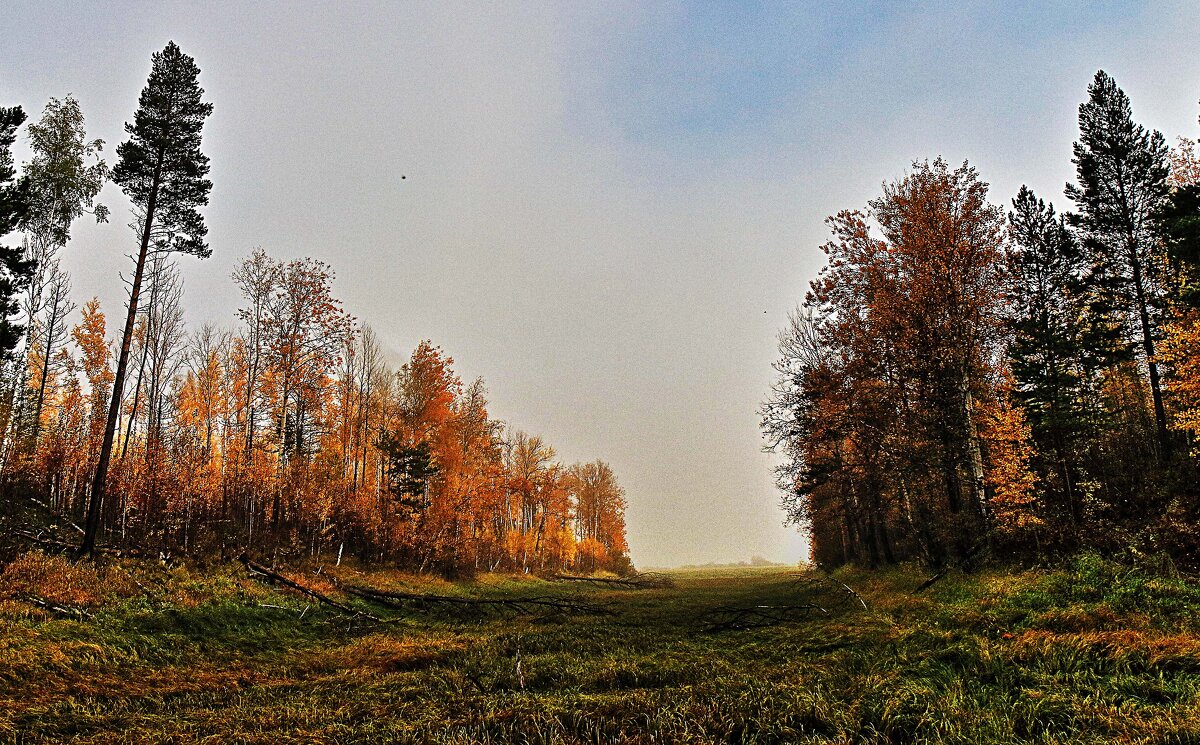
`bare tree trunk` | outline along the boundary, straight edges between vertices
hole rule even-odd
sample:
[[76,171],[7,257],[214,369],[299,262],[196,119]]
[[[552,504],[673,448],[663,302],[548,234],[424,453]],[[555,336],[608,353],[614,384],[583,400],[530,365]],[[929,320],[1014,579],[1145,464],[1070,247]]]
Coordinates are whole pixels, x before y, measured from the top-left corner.
[[[94,557],[96,541],[100,526],[101,508],[105,495],[107,476],[120,409],[132,338],[136,320],[139,297],[152,230],[160,182],[160,171],[156,169],[149,193],[135,272],[131,287],[128,311],[105,430],[88,505],[84,539],[80,547],[80,555],[89,555]],[[159,152],[159,160],[161,164],[163,154]]]
[[39,386],[34,409],[31,451],[36,452],[38,440],[40,435],[40,421],[43,408],[50,364],[55,320],[54,314],[52,312],[46,336],[46,342]]
[[1160,373],[1155,358],[1155,349],[1152,324],[1150,319],[1141,266],[1134,247],[1130,247],[1131,261],[1135,292],[1138,308],[1143,351],[1145,355],[1153,403],[1160,456],[1164,458],[1170,454],[1171,446],[1167,425],[1167,421],[1161,387]]
[[975,507],[986,522],[988,516],[985,477],[980,439],[973,415],[973,397],[968,383],[964,377],[963,386],[963,398],[965,426],[967,438],[967,459],[971,477],[970,488]]

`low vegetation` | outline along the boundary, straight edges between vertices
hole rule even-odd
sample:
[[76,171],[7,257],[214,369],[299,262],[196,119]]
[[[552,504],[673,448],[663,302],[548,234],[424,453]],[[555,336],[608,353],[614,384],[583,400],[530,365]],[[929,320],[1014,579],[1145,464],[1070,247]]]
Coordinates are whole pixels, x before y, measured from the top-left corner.
[[[79,564],[34,552],[7,565],[0,576],[0,740],[20,742],[581,742],[1185,743],[1200,740],[1200,583],[1084,555],[1066,569],[951,573],[922,593],[913,592],[928,575],[911,567],[869,572],[844,567],[829,580],[782,567],[675,572],[673,586],[632,589],[514,575],[485,575],[468,584],[344,566],[280,571],[295,582],[333,598],[351,613],[252,577],[242,564],[168,567],[142,559]],[[393,593],[486,599],[550,597],[611,609],[612,614],[520,612],[501,604],[465,614],[456,604],[436,603],[401,609],[379,605],[338,589],[351,584]],[[711,631],[705,620],[714,609],[815,604],[823,610],[750,630]]]

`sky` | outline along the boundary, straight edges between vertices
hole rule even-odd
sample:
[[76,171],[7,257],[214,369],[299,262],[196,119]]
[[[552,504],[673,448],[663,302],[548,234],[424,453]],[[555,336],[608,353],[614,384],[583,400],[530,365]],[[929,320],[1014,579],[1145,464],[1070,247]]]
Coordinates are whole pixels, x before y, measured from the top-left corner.
[[[784,524],[757,413],[772,380],[778,333],[821,264],[826,215],[862,206],[918,159],[970,160],[1004,205],[1023,183],[1063,208],[1078,106],[1096,69],[1106,69],[1131,97],[1135,119],[1174,138],[1200,135],[1199,13],[1194,2],[581,2],[538,3],[86,2],[7,0],[0,4],[0,105],[22,104],[34,119],[51,96],[76,95],[111,164],[156,52],[172,39],[197,61],[213,112],[203,134],[214,186],[206,214],[212,258],[181,257],[189,323],[233,327],[240,299],[229,274],[256,246],[281,259],[312,256],[333,265],[336,291],[351,312],[375,329],[397,364],[424,338],[443,347],[464,379],[485,378],[493,416],[546,438],[565,462],[605,459],[625,486],[631,557],[641,566],[740,561],[756,555],[792,563],[806,556],[805,536]],[[112,317],[120,316],[133,241],[126,198],[111,184],[100,197],[114,212],[109,225],[78,224],[64,256],[79,300],[97,296]]]

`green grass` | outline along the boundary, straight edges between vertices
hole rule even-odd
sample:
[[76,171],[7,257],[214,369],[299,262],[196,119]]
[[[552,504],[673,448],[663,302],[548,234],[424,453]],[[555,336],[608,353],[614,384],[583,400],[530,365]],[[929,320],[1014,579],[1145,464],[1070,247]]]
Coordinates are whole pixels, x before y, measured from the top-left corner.
[[[0,645],[0,742],[264,742],[601,743],[605,742],[890,743],[1200,743],[1200,585],[1185,580],[1160,578],[1085,555],[1067,569],[949,576],[921,596],[911,593],[924,577],[914,569],[839,572],[871,605],[867,612],[845,605],[820,618],[757,630],[707,633],[700,615],[714,606],[829,602],[837,597],[796,588],[794,572],[778,568],[679,572],[673,589],[642,591],[601,590],[518,577],[488,576],[475,583],[449,583],[384,572],[342,577],[378,587],[486,597],[538,594],[578,595],[612,603],[616,616],[536,619],[495,614],[463,620],[446,611],[402,613],[350,602],[396,622],[368,626],[247,579],[241,567],[171,571],[133,564],[109,567],[89,594],[87,576],[7,571],[0,579]],[[84,620],[57,618],[19,599],[50,579],[54,591],[93,614]],[[318,575],[291,575],[335,593]]]

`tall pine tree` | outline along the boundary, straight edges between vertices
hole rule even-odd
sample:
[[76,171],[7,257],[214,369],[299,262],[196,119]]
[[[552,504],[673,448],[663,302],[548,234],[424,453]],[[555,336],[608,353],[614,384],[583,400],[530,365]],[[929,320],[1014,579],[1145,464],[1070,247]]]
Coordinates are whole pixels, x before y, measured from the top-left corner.
[[[20,106],[8,108],[0,107],[0,239],[22,226],[28,212],[29,182],[24,178],[17,178],[11,149],[16,137],[16,130],[27,118]],[[12,322],[10,318],[17,310],[17,293],[32,272],[32,264],[24,259],[21,248],[0,245],[0,356],[6,359],[21,338],[23,330],[21,326]]]
[[1086,391],[1093,368],[1085,347],[1086,297],[1084,283],[1087,266],[1083,251],[1062,217],[1024,185],[1013,200],[1013,210],[1009,215],[1009,231],[1013,242],[1009,252],[1009,302],[1012,337],[1008,352],[1017,396],[1024,407],[1037,445],[1040,477],[1054,499],[1056,524],[1068,524],[1075,530],[1082,518],[1079,483],[1081,476],[1077,451],[1084,441],[1088,415]]
[[115,432],[117,426],[146,261],[150,249],[186,253],[205,259],[211,252],[205,240],[207,228],[197,208],[207,204],[212,183],[206,178],[210,161],[200,150],[203,123],[212,112],[212,104],[202,101],[203,89],[198,85],[199,66],[171,40],[162,51],[154,54],[148,83],[141,93],[133,124],[125,124],[130,138],[117,148],[118,162],[111,175],[133,202],[139,221],[140,243],[105,431],[88,507],[85,535],[80,554],[93,553],[100,525],[100,518]]
[[1080,139],[1073,146],[1078,184],[1068,184],[1064,193],[1077,204],[1078,214],[1072,216],[1072,224],[1084,231],[1084,246],[1090,259],[1092,288],[1107,299],[1127,330],[1127,338],[1145,368],[1152,399],[1159,456],[1168,454],[1170,445],[1159,367],[1154,353],[1166,297],[1163,269],[1166,265],[1163,245],[1157,233],[1157,218],[1168,196],[1168,151],[1161,133],[1149,130],[1133,121],[1129,98],[1103,70],[1097,72],[1089,90],[1089,99],[1079,106]]

